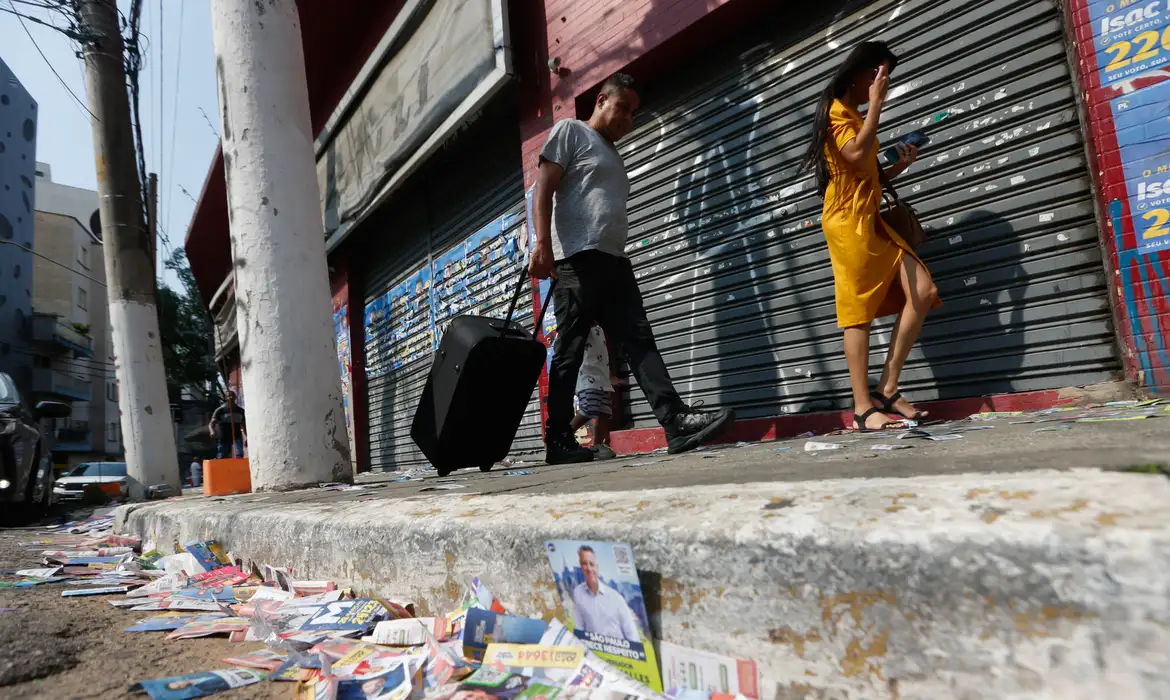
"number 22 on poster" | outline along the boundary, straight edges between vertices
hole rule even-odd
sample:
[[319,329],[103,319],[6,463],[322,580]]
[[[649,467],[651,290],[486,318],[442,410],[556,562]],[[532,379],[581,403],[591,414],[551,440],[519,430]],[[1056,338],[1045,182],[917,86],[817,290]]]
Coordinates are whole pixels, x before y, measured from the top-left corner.
[[1130,66],[1142,63],[1157,58],[1164,58],[1160,54],[1164,52],[1170,52],[1170,26],[1163,31],[1148,31],[1137,35],[1132,41],[1126,40],[1121,40],[1104,48],[1111,58],[1104,68],[1106,73],[1114,73]]

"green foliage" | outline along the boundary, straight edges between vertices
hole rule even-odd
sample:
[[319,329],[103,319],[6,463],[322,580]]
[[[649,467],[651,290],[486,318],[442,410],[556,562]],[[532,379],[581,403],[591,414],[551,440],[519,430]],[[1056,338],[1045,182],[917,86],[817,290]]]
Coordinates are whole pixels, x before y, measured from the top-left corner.
[[201,391],[212,386],[214,403],[219,403],[219,374],[215,365],[213,344],[214,326],[198,292],[194,276],[187,263],[182,248],[176,248],[165,263],[166,269],[173,271],[179,279],[180,290],[161,282],[158,291],[158,308],[160,331],[169,398],[172,404],[179,404],[182,390],[186,387],[198,387]]

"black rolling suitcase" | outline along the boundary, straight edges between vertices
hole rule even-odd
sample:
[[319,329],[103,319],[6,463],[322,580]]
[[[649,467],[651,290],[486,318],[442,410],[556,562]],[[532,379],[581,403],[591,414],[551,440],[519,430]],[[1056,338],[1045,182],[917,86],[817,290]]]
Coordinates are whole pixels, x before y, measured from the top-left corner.
[[[411,437],[442,477],[460,468],[476,467],[488,472],[494,464],[504,459],[510,449],[546,358],[546,347],[511,319],[529,276],[525,265],[505,320],[471,316],[460,316],[452,319],[442,338],[412,423]],[[539,327],[548,304],[546,299],[535,325]]]

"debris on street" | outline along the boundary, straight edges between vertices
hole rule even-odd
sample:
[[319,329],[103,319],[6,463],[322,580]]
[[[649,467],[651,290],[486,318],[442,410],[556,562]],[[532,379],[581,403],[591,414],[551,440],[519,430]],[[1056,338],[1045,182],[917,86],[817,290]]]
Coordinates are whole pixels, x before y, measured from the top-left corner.
[[[301,580],[287,567],[247,563],[214,541],[190,541],[167,555],[165,544],[112,535],[113,518],[105,516],[50,527],[46,538],[20,543],[30,556],[39,556],[40,565],[0,572],[5,577],[20,577],[10,587],[64,582],[63,597],[106,595],[112,607],[143,616],[127,621],[123,633],[152,635],[179,645],[193,638],[219,636],[241,649],[219,660],[228,667],[166,678],[141,679],[129,691],[169,700],[203,697],[262,682],[288,686],[287,695],[300,699],[446,700],[483,694],[512,698],[612,698],[616,694],[636,699],[710,698],[714,684],[695,687],[695,672],[668,671],[667,677],[678,684],[664,687],[631,546],[617,542],[561,541],[544,543],[567,618],[547,620],[511,614],[480,577],[471,581],[459,605],[442,615],[415,617],[413,602],[380,595],[362,596],[331,581]],[[668,645],[668,663],[696,670],[704,679],[732,678],[739,698],[756,698],[758,685],[755,663]],[[601,615],[577,602],[604,593],[613,609]]]

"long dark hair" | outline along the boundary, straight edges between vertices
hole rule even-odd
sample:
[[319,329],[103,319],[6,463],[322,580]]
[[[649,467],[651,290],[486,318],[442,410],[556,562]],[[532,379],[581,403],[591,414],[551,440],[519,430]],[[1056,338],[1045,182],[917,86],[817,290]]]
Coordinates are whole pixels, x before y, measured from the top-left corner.
[[889,62],[889,71],[892,75],[898,60],[885,42],[872,41],[858,44],[849,54],[821,95],[814,116],[814,138],[801,162],[800,171],[814,170],[819,195],[824,198],[831,176],[830,168],[824,149],[830,140],[830,111],[833,101],[844,96],[860,74],[877,68],[884,62]]

